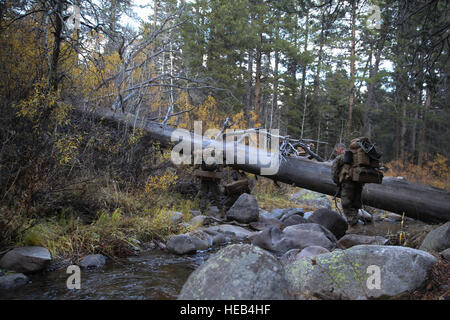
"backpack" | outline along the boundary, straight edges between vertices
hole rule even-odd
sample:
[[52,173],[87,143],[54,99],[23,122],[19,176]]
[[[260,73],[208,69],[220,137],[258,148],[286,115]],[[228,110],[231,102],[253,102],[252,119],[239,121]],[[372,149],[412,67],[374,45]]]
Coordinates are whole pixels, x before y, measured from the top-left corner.
[[384,176],[380,169],[379,171],[381,154],[377,152],[373,144],[365,137],[352,140],[349,147],[352,157],[352,161],[349,175],[351,176],[351,181],[363,183],[370,183],[381,184]]

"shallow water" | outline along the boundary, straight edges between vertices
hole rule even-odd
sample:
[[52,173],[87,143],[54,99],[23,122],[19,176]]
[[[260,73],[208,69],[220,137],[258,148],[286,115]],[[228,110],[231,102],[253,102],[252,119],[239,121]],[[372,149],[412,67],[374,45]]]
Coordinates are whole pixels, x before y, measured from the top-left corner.
[[81,290],[68,290],[66,284],[69,275],[65,269],[38,275],[30,276],[32,282],[5,295],[0,295],[0,299],[53,300],[105,300],[170,300],[176,298],[185,282],[191,273],[206,260],[212,252],[201,252],[194,255],[182,256],[172,255],[159,250],[155,250],[135,257],[113,261],[109,260],[108,264],[103,269],[81,271]]
[[[193,255],[179,256],[156,250],[144,253],[139,256],[108,262],[104,269],[81,271],[81,290],[68,290],[66,284],[69,275],[65,269],[38,275],[31,276],[31,283],[19,288],[4,295],[0,294],[0,299],[65,300],[171,300],[176,298],[190,274],[207,260],[209,256],[218,250],[202,252]],[[356,233],[375,236],[394,237],[401,228],[401,224],[397,222],[381,222],[357,227]],[[425,224],[413,221],[406,223],[403,230],[409,234],[414,234],[430,227]]]

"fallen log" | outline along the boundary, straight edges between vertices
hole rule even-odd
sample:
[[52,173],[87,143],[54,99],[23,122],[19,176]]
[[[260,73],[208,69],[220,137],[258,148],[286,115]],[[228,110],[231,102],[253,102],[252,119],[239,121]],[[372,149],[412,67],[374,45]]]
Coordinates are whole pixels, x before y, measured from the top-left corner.
[[[437,223],[450,221],[450,191],[412,183],[402,179],[386,177],[381,185],[371,184],[366,184],[363,191],[362,200],[365,205],[401,214],[405,213],[406,216],[426,222]],[[331,178],[331,163],[315,162],[302,157],[287,157],[282,160],[277,173],[266,177],[270,179],[332,196],[336,193],[336,187]],[[101,119],[131,126],[133,123],[145,131],[148,138],[159,142],[162,146],[169,147],[177,143],[172,137],[176,129],[153,122],[135,121],[120,113],[115,113],[110,110],[92,110],[95,117]],[[247,160],[245,164],[233,164],[229,166],[254,174],[260,175],[263,166],[259,161],[253,165],[248,162],[249,155],[257,151],[253,148],[248,146],[232,144],[232,145],[222,142],[224,150],[228,148],[234,148],[241,151],[244,147]],[[201,144],[202,148],[208,144],[217,145],[217,141],[204,139],[191,133],[189,138],[193,146]],[[88,110],[82,110],[83,114]],[[223,156],[226,157],[226,151]]]

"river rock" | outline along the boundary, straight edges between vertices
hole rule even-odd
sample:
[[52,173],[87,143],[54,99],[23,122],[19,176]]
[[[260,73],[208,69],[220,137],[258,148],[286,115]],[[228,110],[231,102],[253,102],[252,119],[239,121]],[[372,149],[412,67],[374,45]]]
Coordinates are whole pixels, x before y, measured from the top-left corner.
[[329,253],[330,251],[322,247],[318,246],[311,246],[309,247],[302,249],[304,250],[298,249],[294,249],[289,251],[282,256],[280,260],[283,265],[286,265],[301,258],[310,257],[322,254]]
[[447,249],[441,252],[440,255],[445,259],[449,261],[450,261],[450,248],[448,249]]
[[190,212],[191,216],[195,217],[201,215],[201,211],[197,210],[190,210]]
[[255,245],[268,250],[278,253],[283,254],[292,249],[303,249],[310,246],[320,246],[325,248],[328,250],[332,250],[336,245],[337,240],[333,234],[321,225],[310,223],[305,224],[300,224],[287,227],[283,230],[276,228],[269,228],[250,237],[251,242]]
[[301,216],[294,214],[296,215],[291,215],[286,218],[283,217],[283,218],[282,222],[285,227],[301,224],[308,223],[308,220],[307,220]]
[[252,195],[248,194],[242,194],[230,209],[227,213],[227,220],[233,220],[237,221],[241,223],[249,223],[258,221],[259,215],[259,210],[258,205],[256,199]]
[[447,223],[429,232],[423,241],[420,247],[420,250],[429,251],[440,252],[450,247],[450,222]]
[[85,269],[95,269],[102,268],[106,263],[106,257],[100,254],[91,254],[93,255],[89,255],[82,259],[82,260],[79,264],[79,266]]
[[331,209],[332,203],[326,195],[305,189],[293,195],[291,195],[290,200],[297,203],[303,207],[318,209],[322,208]]
[[271,218],[267,218],[264,216],[260,215],[258,220],[257,222],[253,222],[249,224],[251,228],[256,229],[254,230],[262,231],[270,227],[276,227],[281,229],[284,228],[284,225],[280,220]]
[[319,224],[323,226],[329,230],[335,235],[337,239],[339,239],[344,236],[348,228],[348,224],[344,218],[336,212],[328,209],[319,209],[314,212],[308,219],[308,221]]
[[208,208],[205,213],[206,216],[214,217],[220,219],[222,218],[222,214],[220,210],[217,206],[212,206]]
[[181,223],[183,220],[183,215],[181,212],[173,211],[168,211],[165,213],[165,217],[171,224],[175,225]]
[[281,300],[288,299],[287,288],[283,267],[275,257],[269,253],[257,247],[245,244],[237,244],[224,248],[214,255],[209,258],[206,262],[190,275],[187,281],[184,285],[178,298],[180,300]]
[[386,245],[389,241],[389,240],[383,237],[379,236],[370,236],[354,234],[348,234],[341,238],[338,242],[337,248],[346,249],[359,245]]
[[195,227],[199,227],[211,224],[215,222],[215,220],[211,218],[213,217],[200,215],[191,219],[190,223],[188,224]]
[[367,224],[373,223],[374,220],[371,214],[368,212],[362,209],[361,208],[358,212],[358,218],[365,223],[369,223]]
[[255,232],[253,232],[242,227],[231,225],[225,224],[223,225],[215,226],[204,229],[202,230],[205,232],[209,234],[215,234],[220,233],[231,238],[232,240],[237,241],[242,241],[247,239],[251,236],[255,234]]
[[[315,256],[314,259],[304,258],[297,260],[287,265],[285,269],[291,292],[295,293],[298,299],[347,299],[356,300],[392,298],[412,291],[422,286],[426,279],[428,273],[437,260],[431,255],[423,251],[403,247],[383,246],[361,245],[342,251],[336,251],[326,254]],[[380,275],[380,282],[375,281],[377,273]]]
[[28,283],[29,279],[28,277],[23,274],[19,273],[15,274],[12,274],[0,276],[0,290],[5,290],[3,291],[15,289]]
[[213,239],[206,234],[202,232],[194,232],[190,233],[173,236],[168,240],[167,247],[168,251],[175,254],[181,255],[209,249],[213,243]]
[[314,212],[312,211],[308,211],[310,212],[306,212],[303,217],[306,219],[309,219],[312,215]]
[[41,271],[50,263],[51,259],[51,255],[49,251],[45,248],[41,247],[23,247],[19,248],[16,248],[8,252],[4,255],[0,261],[0,267],[6,270],[10,270],[21,273],[32,273],[36,272]]

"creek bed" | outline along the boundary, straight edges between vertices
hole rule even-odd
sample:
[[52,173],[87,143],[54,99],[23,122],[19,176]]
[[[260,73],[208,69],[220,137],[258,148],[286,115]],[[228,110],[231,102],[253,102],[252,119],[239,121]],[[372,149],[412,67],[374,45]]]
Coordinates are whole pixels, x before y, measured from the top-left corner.
[[66,282],[70,275],[66,273],[66,269],[30,276],[31,283],[4,294],[0,294],[0,299],[41,300],[171,300],[176,298],[185,282],[191,273],[208,258],[212,252],[200,252],[194,255],[177,256],[158,250],[153,250],[134,257],[112,261],[109,259],[107,264],[104,268],[96,270],[81,270],[81,290],[67,290]]
[[[1,295],[0,299],[43,300],[172,300],[176,299],[184,284],[191,273],[207,260],[210,255],[216,252],[221,248],[189,255],[179,256],[156,250],[145,252],[140,255],[123,259],[109,260],[105,268],[94,270],[82,270],[81,277],[81,290],[68,290],[65,283],[70,275],[66,273],[66,269],[30,276],[31,283]],[[395,238],[396,233],[401,230],[401,224],[397,222],[382,222],[357,227],[356,233],[374,236],[376,235]],[[411,235],[430,231],[433,227],[417,221],[410,221],[405,223],[404,231]]]

